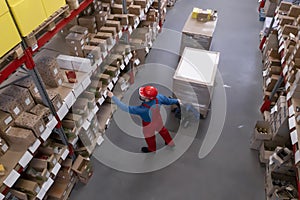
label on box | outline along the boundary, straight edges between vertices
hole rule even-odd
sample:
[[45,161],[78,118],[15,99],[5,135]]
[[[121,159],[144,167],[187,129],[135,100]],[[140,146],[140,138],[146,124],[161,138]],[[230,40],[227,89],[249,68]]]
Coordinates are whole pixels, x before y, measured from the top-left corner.
[[299,150],[295,152],[295,164],[297,164],[300,160],[300,151]]
[[263,71],[263,77],[264,77],[268,75],[268,69],[267,69]]
[[278,111],[278,108],[276,104],[271,110],[271,114],[272,114]]
[[36,193],[39,193],[41,189],[38,185],[35,190]]
[[62,160],[65,160],[69,153],[69,151],[70,150],[66,149],[65,150],[61,156]]
[[125,66],[123,63],[120,67],[122,71],[125,67]]
[[47,128],[46,129],[41,135],[41,138],[45,141],[48,139],[51,134],[52,130],[53,129]]
[[8,147],[5,143],[1,148],[3,152],[6,152],[8,149]]
[[297,130],[294,130],[294,131],[290,133],[291,139],[291,141],[293,145],[297,143],[298,141],[298,139]]
[[34,87],[34,92],[37,93],[39,92],[37,87]]
[[38,44],[34,44],[31,48],[33,52],[38,49]]
[[94,113],[94,116],[98,111],[100,109],[96,106],[96,108],[95,106],[92,112]]
[[112,82],[110,82],[108,86],[108,89],[111,90],[112,90],[113,86],[114,86]]
[[116,83],[118,79],[118,77],[116,77],[112,79],[113,83]]
[[31,103],[30,99],[28,98],[26,98],[25,103],[27,106]]
[[62,79],[59,79],[58,81],[58,85],[62,85],[62,81],[63,83]]
[[102,96],[98,101],[98,102],[101,106],[105,100]]
[[289,69],[288,65],[286,65],[283,70],[283,71],[284,77],[288,71],[288,67]]
[[107,96],[108,91],[106,89],[103,94],[104,98],[108,97]]
[[140,63],[140,60],[139,59],[135,59],[134,63],[137,65],[141,64]]
[[102,136],[98,136],[100,137],[97,139],[97,144],[100,145],[103,143],[104,139]]
[[3,182],[6,186],[11,187],[12,187],[17,180],[20,176],[20,174],[16,171],[13,169],[7,177]]
[[53,71],[54,75],[58,74],[58,69],[56,67]]
[[17,107],[16,106],[13,110],[16,115],[18,115],[20,113],[20,109]]
[[19,163],[24,169],[26,167],[33,157],[27,150],[19,161]]
[[122,32],[121,30],[118,34],[118,37],[121,38],[122,36]]
[[56,163],[56,164],[52,170],[52,172],[50,172],[56,176],[61,167],[62,166],[58,163]]
[[51,122],[50,120],[46,126],[50,129],[52,130],[52,128],[53,130],[57,123],[56,117],[55,119],[51,113],[52,118],[51,116]]
[[289,108],[289,115],[290,117],[295,114],[293,105],[292,104]]
[[41,143],[39,139],[38,139],[29,147],[29,151],[34,154],[40,145]]
[[132,34],[133,30],[132,31],[132,26],[129,26],[128,29],[129,34]]
[[45,128],[44,125],[41,125],[39,128],[40,133],[42,133],[43,132]]
[[12,121],[12,117],[10,116],[4,120],[5,125],[7,125]]
[[289,128],[290,130],[296,127],[296,121],[294,116],[290,118],[289,119]]
[[120,74],[120,70],[118,70],[116,76],[117,78]]
[[291,96],[291,93],[289,91],[287,94],[287,101],[290,100]]
[[130,62],[129,61],[128,57],[125,57],[124,61],[126,65]]
[[54,182],[53,179],[49,178],[47,181],[47,183],[46,181],[43,185],[44,190],[47,191],[48,191],[51,186],[53,183]]
[[46,193],[47,192],[43,189],[41,189],[37,195],[37,198],[41,200],[43,199]]
[[90,122],[86,120],[85,121],[82,126],[82,127],[84,130],[88,130],[89,126],[90,126]]

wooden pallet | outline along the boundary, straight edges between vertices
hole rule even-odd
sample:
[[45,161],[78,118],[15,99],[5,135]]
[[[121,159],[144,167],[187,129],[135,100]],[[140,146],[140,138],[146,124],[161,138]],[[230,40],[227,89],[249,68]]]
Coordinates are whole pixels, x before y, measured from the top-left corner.
[[0,58],[0,69],[1,69],[15,59],[21,58],[24,54],[24,51],[21,44],[19,44],[17,45],[3,56],[3,57]]
[[67,18],[70,14],[69,6],[67,5],[66,5],[62,7],[54,13],[40,25],[28,35],[25,37],[24,38],[25,41],[28,46],[32,48],[36,45],[37,45],[37,39],[46,32],[54,30],[56,26],[56,23],[62,18]]

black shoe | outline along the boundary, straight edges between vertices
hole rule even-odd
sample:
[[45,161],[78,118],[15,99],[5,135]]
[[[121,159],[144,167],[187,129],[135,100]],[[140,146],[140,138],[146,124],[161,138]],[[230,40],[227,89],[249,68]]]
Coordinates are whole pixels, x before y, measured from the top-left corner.
[[156,151],[151,151],[147,148],[149,147],[142,147],[141,150],[144,154],[145,153],[155,152]]

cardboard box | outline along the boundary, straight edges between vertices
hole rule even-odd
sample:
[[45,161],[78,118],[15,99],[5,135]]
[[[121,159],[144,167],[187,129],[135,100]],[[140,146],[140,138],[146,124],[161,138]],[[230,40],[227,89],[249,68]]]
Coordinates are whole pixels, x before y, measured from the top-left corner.
[[119,67],[123,64],[124,60],[122,55],[115,54],[111,54],[107,59],[106,57],[106,61],[107,65],[113,66],[118,68],[119,69],[121,68]]
[[62,85],[64,81],[62,80],[64,80],[63,76],[61,72],[58,72],[57,76],[53,77],[47,77],[49,78],[44,77],[43,80],[45,84],[51,88],[57,88]]
[[90,26],[94,27],[94,25],[96,22],[96,20],[94,16],[83,16],[79,18],[78,17],[78,21],[79,25],[86,27],[86,26]]
[[14,85],[10,85],[1,92],[4,94],[10,96],[18,101],[18,102],[21,106],[26,111],[30,110],[35,104],[35,103],[28,89]]
[[279,6],[278,9],[279,11],[285,13],[289,13],[287,12],[291,9],[290,8],[293,4],[289,2],[281,1]]
[[71,32],[79,34],[83,34],[83,35],[87,36],[89,32],[88,29],[88,28],[82,26],[76,25],[72,26],[69,30]]
[[290,8],[289,13],[288,11],[288,16],[290,16],[296,18],[300,15],[300,6],[294,5],[293,4]]
[[146,8],[147,4],[147,1],[145,0],[134,0],[134,4],[136,5],[140,5],[142,9],[143,7],[143,9]]
[[89,109],[91,109],[95,107],[96,106],[95,95],[94,93],[86,91],[85,91],[81,94],[80,98],[84,98],[88,100],[88,105]]
[[118,72],[118,68],[117,67],[109,66],[105,66],[104,69],[104,73],[110,75],[112,78],[116,76]]
[[5,154],[9,148],[9,147],[6,141],[2,138],[0,138],[0,154],[1,156]]
[[50,177],[50,173],[47,169],[47,167],[43,169],[39,169],[32,167],[28,167],[26,170],[26,178],[32,181],[36,182],[40,185],[41,185]]
[[91,72],[92,70],[91,62],[89,59],[85,58],[80,58],[72,56],[64,55],[59,55],[56,59],[61,68],[68,70],[74,70],[82,72]]
[[62,119],[62,125],[65,133],[69,141],[77,137],[76,136],[77,129],[75,121],[71,120],[64,119],[63,121]]
[[92,77],[92,81],[88,89],[88,91],[94,94],[95,96],[95,98],[101,98],[103,94],[102,89],[102,82],[98,80],[100,79],[96,77]]
[[9,127],[3,135],[2,133],[2,137],[8,142],[9,146],[16,148],[21,147],[19,148],[27,147],[33,144],[36,140],[36,138],[34,134],[31,130],[21,128],[13,127]]
[[10,187],[9,192],[10,193],[14,196],[21,200],[28,200],[27,194],[23,192],[18,191],[14,189],[11,189]]
[[140,16],[142,12],[142,7],[139,5],[130,5],[128,9],[128,11],[130,14],[134,14],[135,15]]
[[[108,45],[112,45],[114,40],[113,35],[112,33],[104,32],[98,32],[95,37],[95,38],[102,39],[106,40],[107,44]],[[101,30],[103,28],[102,26]]]
[[269,122],[263,121],[257,121],[254,129],[254,134],[253,132],[254,139],[259,140],[270,140],[272,139],[272,135],[271,128]]
[[77,47],[78,49],[82,49],[82,46],[85,45],[85,36],[84,34],[80,34],[71,32],[71,33],[68,34],[65,39],[66,39],[66,42],[69,47]]
[[80,127],[83,123],[83,117],[80,115],[72,113],[68,113],[65,117],[65,119],[71,120],[75,122],[77,127]]
[[38,183],[20,178],[21,179],[18,179],[14,186],[17,189],[23,192],[28,193],[34,196],[38,194],[41,188],[39,187]]
[[100,31],[101,27],[104,26],[108,17],[108,16],[107,12],[102,11],[98,11],[100,12],[94,13],[94,14],[96,21],[97,31]]
[[89,113],[88,106],[88,100],[84,98],[78,98],[75,103],[72,107],[72,113],[79,114],[77,115],[82,115],[83,117],[87,117]]
[[110,5],[109,3],[102,3],[102,10],[108,13],[109,15],[111,12],[111,5],[114,5],[112,4]]
[[42,57],[37,60],[36,62],[36,66],[35,66],[38,71],[42,77],[43,79],[47,77],[52,78],[56,77],[59,73],[59,67],[57,62],[55,58],[54,57],[50,57],[46,56],[47,57]]
[[41,118],[44,122],[46,125],[53,117],[53,115],[51,113],[49,108],[41,104],[38,104],[32,108],[29,112],[30,113],[31,113]]
[[90,40],[90,45],[95,46],[96,46],[100,47],[102,52],[106,52],[107,50],[107,40],[103,39],[93,38]]
[[39,92],[32,78],[31,77],[27,77],[27,78],[21,80],[14,83],[14,85],[16,85],[22,87],[27,88],[32,96],[33,96],[39,93]]
[[[63,103],[62,99],[59,93],[55,92],[52,90],[46,90],[49,97],[56,111],[58,111],[62,105]],[[43,103],[41,96],[38,94],[39,95],[35,95],[34,98],[36,102],[36,103],[40,104],[44,104]]]
[[87,158],[85,158],[80,155],[78,155],[78,156],[74,163],[72,167],[72,169],[78,176],[79,177],[85,179],[85,182],[83,183],[87,183],[87,182],[92,175],[93,173],[93,169],[90,160]]
[[92,55],[95,60],[98,60],[102,57],[101,48],[97,46],[93,46],[85,45],[83,49],[84,55],[86,57],[90,54]]
[[45,128],[46,128],[44,123],[41,117],[35,115],[27,112],[23,112],[15,121],[15,125],[22,128],[26,128],[31,130],[35,133],[36,137],[38,137],[44,132]]
[[29,167],[32,167],[36,169],[37,170],[41,171],[45,169],[47,169],[47,161],[43,159],[35,158],[33,158],[29,164]]
[[8,113],[1,111],[0,112],[0,133],[1,131],[3,132],[10,126],[12,125],[14,121],[11,115]]
[[10,113],[13,118],[15,119],[22,113],[24,109],[23,108],[18,102],[18,100],[10,96],[4,95],[5,94],[0,94],[0,110]]
[[122,4],[113,4],[115,5],[111,6],[111,13],[114,14],[123,14],[123,8]]
[[120,21],[121,25],[124,26],[128,25],[129,23],[128,15],[124,14],[114,14],[113,17],[114,20]]
[[53,185],[49,190],[47,194],[48,195],[50,199],[55,200],[60,200],[64,199],[67,192],[68,186],[69,183],[65,182],[66,183],[57,182],[55,181]]
[[107,20],[105,26],[110,27],[115,27],[118,34],[122,29],[121,24],[119,21],[111,20]]
[[100,28],[100,32],[111,33],[113,37],[116,37],[117,32],[117,28],[115,27],[110,27],[104,26]]
[[99,77],[99,79],[102,83],[102,85],[108,85],[111,81],[111,77],[109,75],[105,74],[100,74]]

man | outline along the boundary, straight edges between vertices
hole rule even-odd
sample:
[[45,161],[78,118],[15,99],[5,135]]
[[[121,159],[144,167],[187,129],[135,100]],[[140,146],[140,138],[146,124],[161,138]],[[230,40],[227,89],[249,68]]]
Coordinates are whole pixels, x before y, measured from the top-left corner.
[[155,130],[156,132],[157,130],[164,140],[166,145],[171,146],[169,147],[174,147],[175,145],[170,135],[168,130],[164,127],[162,118],[160,114],[160,105],[164,104],[165,105],[170,105],[175,104],[179,105],[179,100],[166,97],[166,96],[159,94],[157,88],[150,86],[140,87],[139,90],[140,99],[143,103],[139,106],[129,106],[120,101],[117,97],[114,96],[112,92],[108,92],[108,96],[112,98],[112,99],[120,109],[131,114],[135,114],[140,116],[142,118],[143,132],[148,147],[142,147],[141,151],[145,153],[153,152],[157,151],[156,150]]

